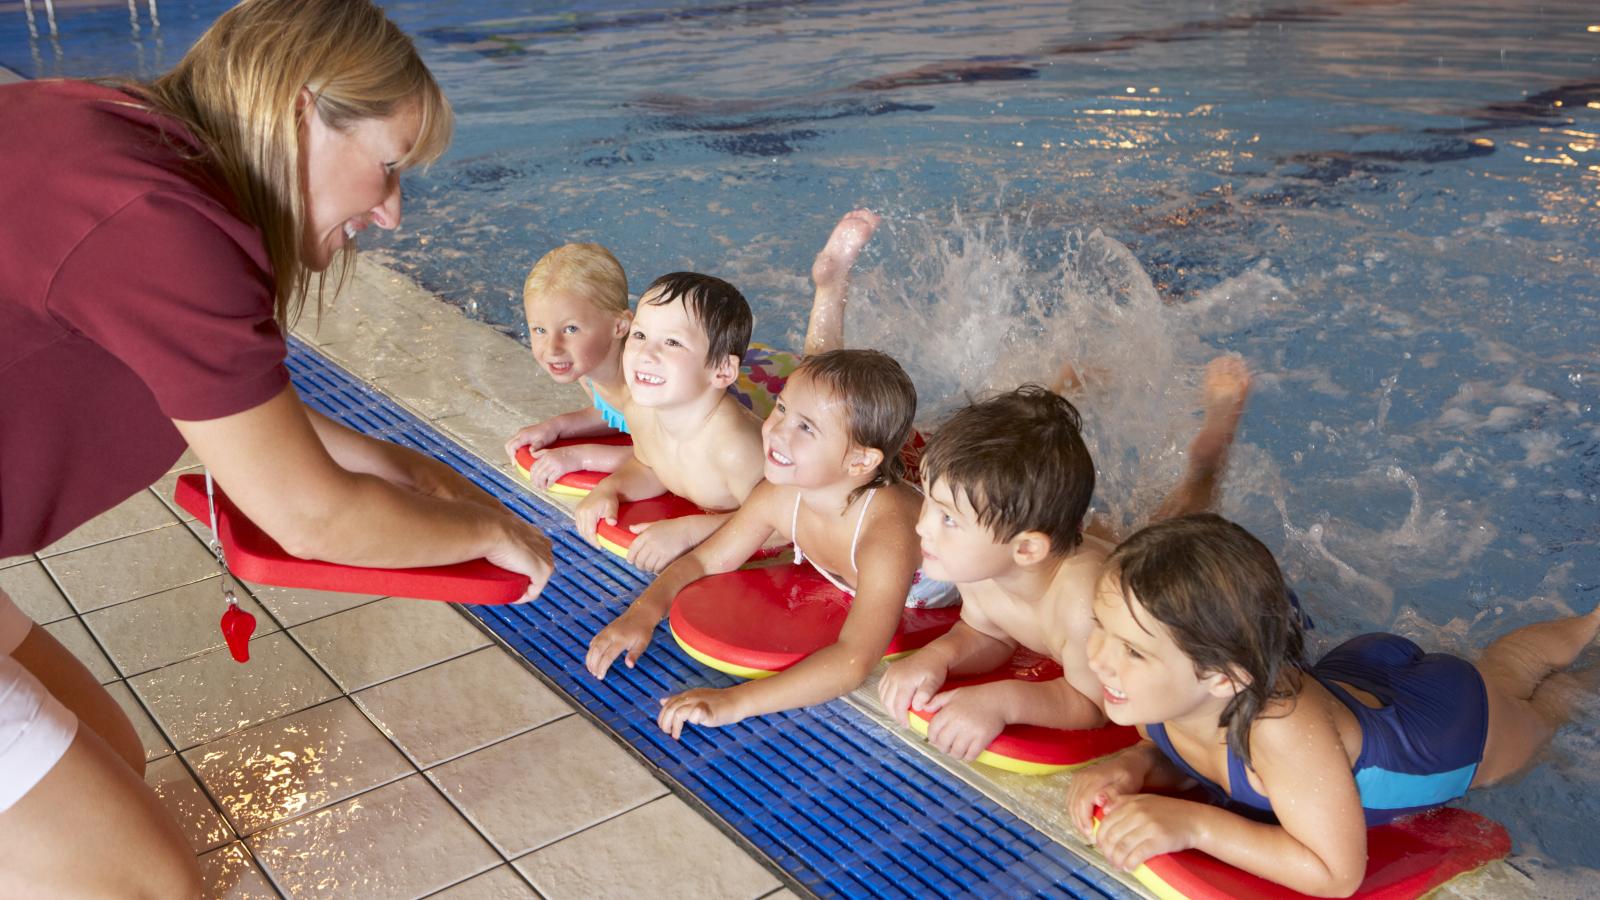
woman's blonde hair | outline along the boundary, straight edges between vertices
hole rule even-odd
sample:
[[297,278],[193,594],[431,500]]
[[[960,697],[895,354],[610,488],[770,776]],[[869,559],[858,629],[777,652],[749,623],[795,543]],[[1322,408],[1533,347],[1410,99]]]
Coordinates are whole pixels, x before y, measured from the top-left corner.
[[[303,192],[299,126],[311,107],[299,105],[302,88],[313,96],[316,112],[328,126],[343,131],[362,119],[384,118],[416,101],[421,123],[417,142],[398,164],[402,167],[434,161],[448,148],[454,122],[449,105],[411,41],[371,0],[245,0],[218,18],[173,70],[141,89],[155,107],[181,121],[201,140],[236,197],[244,218],[261,228],[276,281],[275,318],[287,328],[297,318],[310,291],[312,271],[305,262],[304,235],[308,213]],[[353,245],[339,255],[335,296],[348,280],[354,258]],[[327,276],[319,272],[315,291],[320,310]]]
[[623,314],[629,310],[626,275],[621,264],[605,246],[593,243],[568,243],[548,252],[535,263],[525,280],[523,292],[525,298],[533,294],[560,291],[581,294],[601,310],[615,314]]

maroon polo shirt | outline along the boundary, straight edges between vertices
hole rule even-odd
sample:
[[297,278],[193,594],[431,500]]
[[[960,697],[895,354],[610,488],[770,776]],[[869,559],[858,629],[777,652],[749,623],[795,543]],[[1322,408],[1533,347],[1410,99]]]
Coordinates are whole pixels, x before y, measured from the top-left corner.
[[186,446],[171,420],[207,420],[245,411],[277,395],[288,383],[283,336],[273,319],[274,280],[260,230],[240,219],[231,193],[188,131],[118,89],[78,82],[48,81],[0,86],[0,558],[35,551],[162,477]]

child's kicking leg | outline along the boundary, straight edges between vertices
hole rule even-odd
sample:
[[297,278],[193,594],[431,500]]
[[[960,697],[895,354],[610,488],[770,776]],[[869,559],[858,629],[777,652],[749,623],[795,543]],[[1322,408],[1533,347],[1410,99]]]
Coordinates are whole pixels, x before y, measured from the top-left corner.
[[1190,445],[1187,470],[1182,480],[1166,497],[1151,519],[1157,521],[1177,516],[1215,510],[1221,483],[1227,469],[1229,454],[1251,388],[1251,376],[1242,358],[1230,355],[1216,358],[1208,364],[1203,380],[1205,415],[1201,430]]
[[1588,614],[1532,624],[1504,635],[1486,648],[1475,665],[1483,676],[1488,697],[1488,735],[1483,757],[1472,786],[1489,785],[1519,771],[1541,750],[1568,716],[1571,698],[1578,688],[1576,680],[1563,672],[1600,633],[1600,607]]
[[804,348],[804,356],[810,356],[844,347],[844,317],[850,271],[861,250],[871,238],[882,218],[868,209],[852,210],[841,218],[824,247],[815,258],[812,271],[815,293]]

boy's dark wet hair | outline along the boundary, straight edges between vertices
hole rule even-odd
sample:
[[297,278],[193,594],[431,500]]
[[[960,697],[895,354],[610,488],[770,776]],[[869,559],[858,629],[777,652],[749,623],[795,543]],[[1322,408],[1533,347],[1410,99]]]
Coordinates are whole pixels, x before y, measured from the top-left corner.
[[941,425],[928,442],[920,461],[921,476],[928,487],[943,481],[956,496],[965,495],[981,522],[1002,544],[1024,532],[1037,531],[1050,538],[1052,555],[1065,555],[1082,543],[1081,529],[1096,483],[1093,463],[1081,435],[1081,417],[1071,402],[1039,385],[1029,384],[960,409]]
[[1280,570],[1271,552],[1244,528],[1215,514],[1205,513],[1169,519],[1144,528],[1119,545],[1107,560],[1107,572],[1117,575],[1124,598],[1136,622],[1145,617],[1134,607],[1135,598],[1148,616],[1163,624],[1201,677],[1218,672],[1234,677],[1239,690],[1220,715],[1230,749],[1249,765],[1249,728],[1272,700],[1296,696],[1305,665],[1302,617],[1291,601]]
[[852,492],[850,501],[866,490],[905,482],[906,469],[901,450],[911,437],[917,401],[914,384],[899,363],[887,354],[871,349],[841,349],[806,357],[790,376],[791,380],[802,375],[812,379],[846,407],[849,436],[854,444],[882,451],[883,459],[871,481]]
[[657,278],[646,288],[645,296],[659,288],[660,294],[647,302],[651,305],[662,306],[681,300],[691,318],[705,332],[708,339],[707,366],[714,366],[730,355],[741,361],[748,348],[753,326],[753,315],[745,298],[733,285],[717,277],[691,272],[674,272]]

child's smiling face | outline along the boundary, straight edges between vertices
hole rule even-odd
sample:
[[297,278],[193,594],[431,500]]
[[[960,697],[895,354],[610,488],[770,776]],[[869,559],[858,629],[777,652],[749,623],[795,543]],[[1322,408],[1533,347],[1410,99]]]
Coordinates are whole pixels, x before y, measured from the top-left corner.
[[1193,661],[1177,644],[1167,627],[1150,615],[1135,596],[1131,601],[1124,595],[1121,583],[1115,573],[1106,573],[1099,582],[1093,607],[1094,627],[1087,644],[1089,666],[1103,685],[1102,703],[1108,719],[1120,725],[1146,725],[1184,718],[1231,696],[1227,680],[1218,674],[1197,675]]
[[854,447],[849,434],[848,413],[845,403],[803,372],[798,372],[788,379],[773,411],[763,423],[762,431],[765,460],[764,477],[773,483],[808,488],[818,488],[840,481],[848,475],[848,458]]
[[717,374],[717,367],[706,363],[709,340],[703,328],[691,316],[682,300],[659,305],[649,302],[659,295],[659,290],[648,292],[640,299],[623,352],[622,366],[632,400],[642,406],[653,408],[670,406],[691,400],[707,391]]
[[578,292],[567,290],[533,293],[526,295],[524,305],[533,355],[556,382],[564,384],[570,383],[587,374],[607,359],[615,346],[627,333],[628,317],[605,311]]

